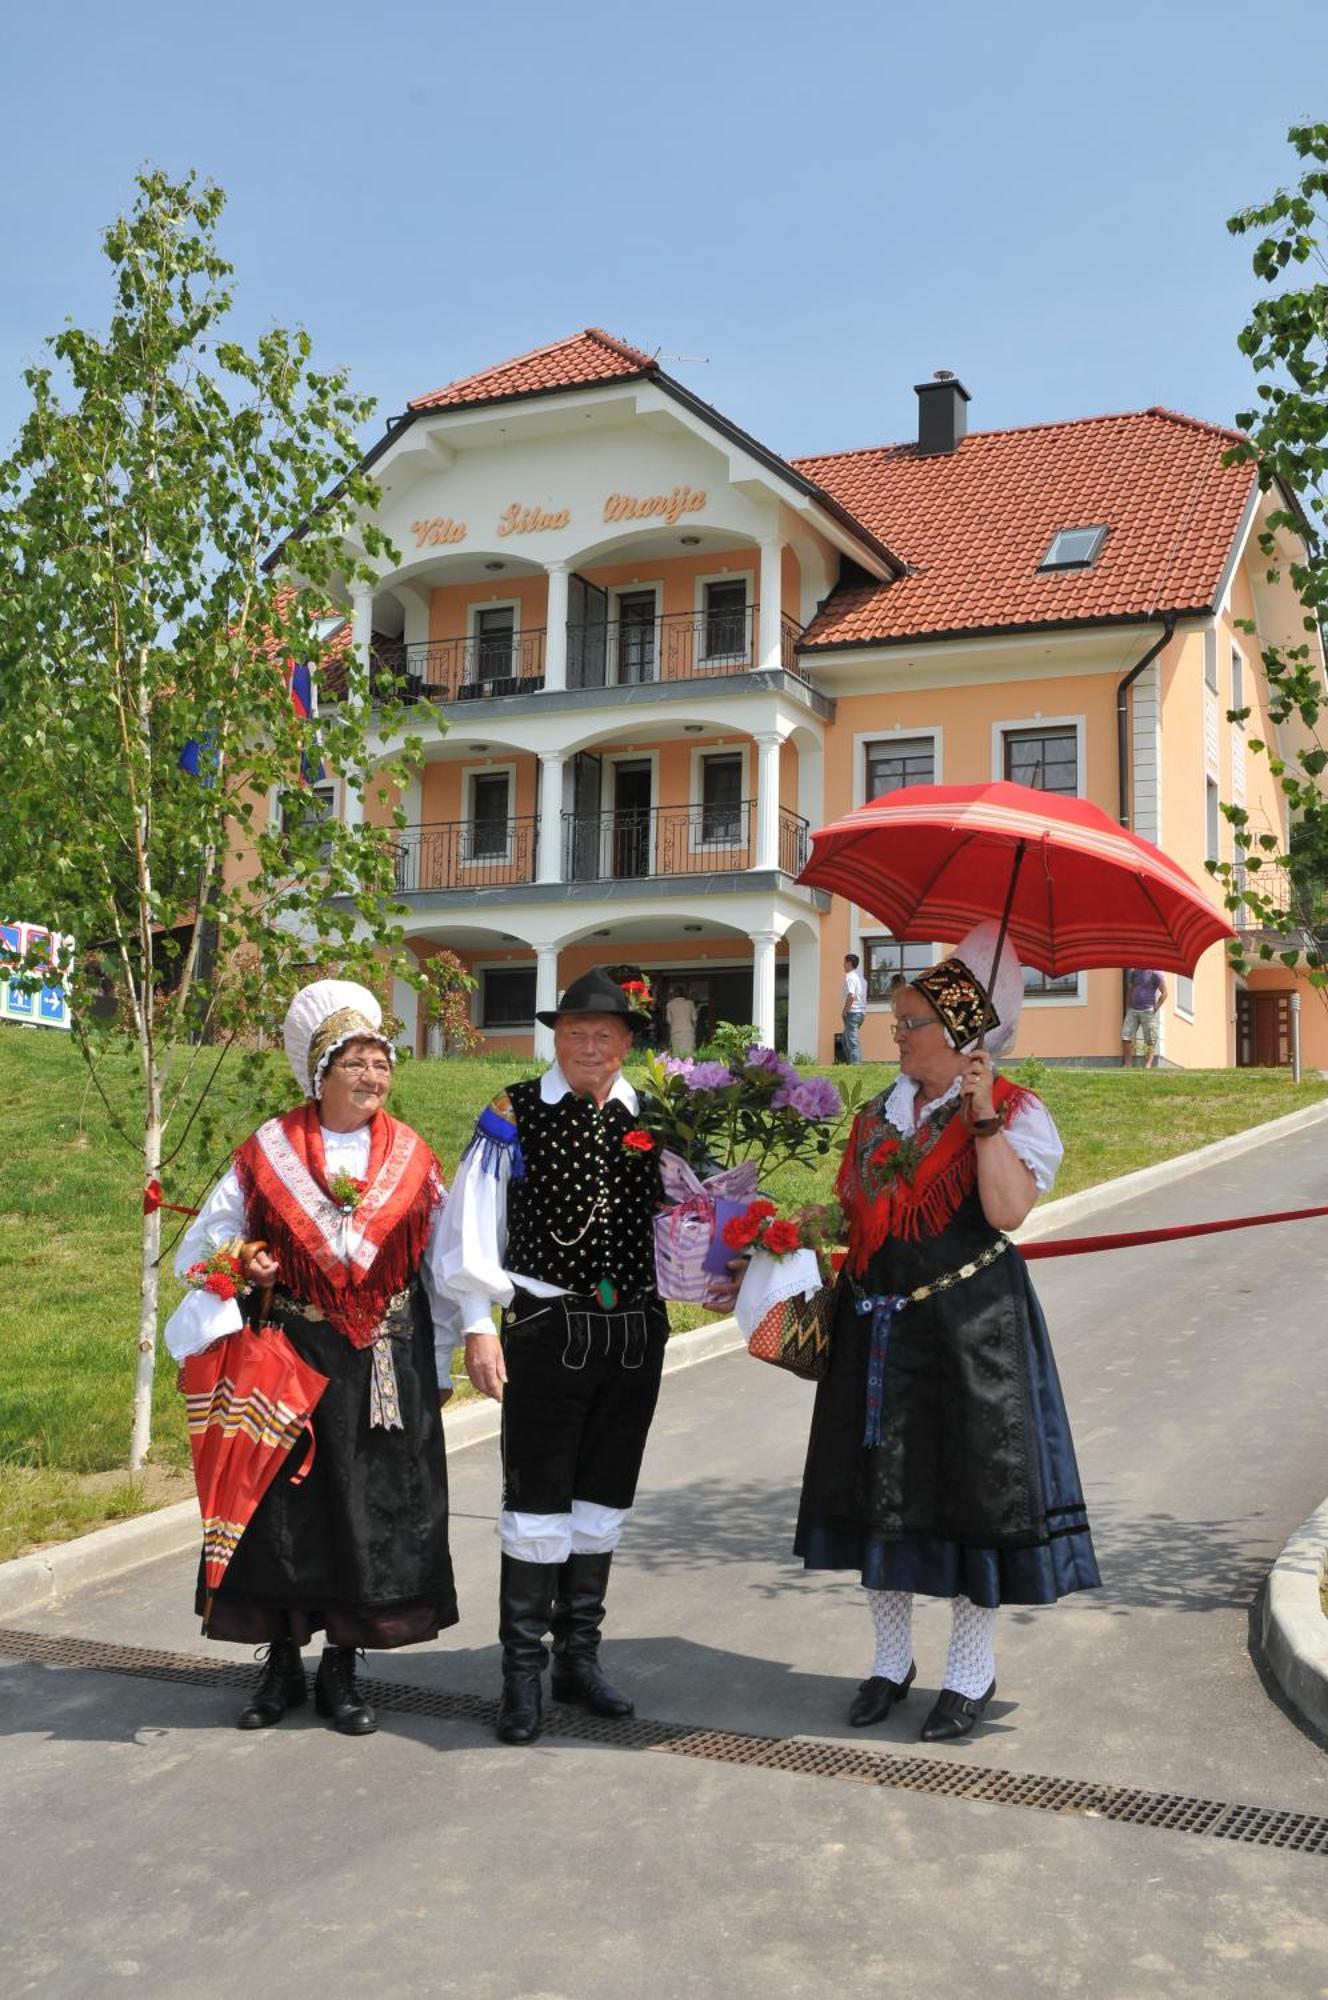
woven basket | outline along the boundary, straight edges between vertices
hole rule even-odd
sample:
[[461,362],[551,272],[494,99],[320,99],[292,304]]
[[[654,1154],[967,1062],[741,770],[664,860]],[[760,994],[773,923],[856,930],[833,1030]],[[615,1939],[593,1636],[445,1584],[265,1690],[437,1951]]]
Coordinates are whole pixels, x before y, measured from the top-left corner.
[[784,1369],[806,1380],[820,1380],[828,1366],[832,1333],[838,1302],[838,1283],[818,1290],[809,1301],[799,1296],[779,1302],[762,1317],[748,1339],[748,1352],[752,1357]]

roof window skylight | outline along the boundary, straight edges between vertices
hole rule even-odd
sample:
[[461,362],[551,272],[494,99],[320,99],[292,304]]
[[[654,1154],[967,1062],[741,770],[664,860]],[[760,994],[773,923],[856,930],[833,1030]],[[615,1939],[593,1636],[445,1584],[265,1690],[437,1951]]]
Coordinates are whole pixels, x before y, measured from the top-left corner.
[[1038,568],[1042,571],[1075,570],[1090,567],[1096,559],[1108,531],[1105,525],[1059,530]]

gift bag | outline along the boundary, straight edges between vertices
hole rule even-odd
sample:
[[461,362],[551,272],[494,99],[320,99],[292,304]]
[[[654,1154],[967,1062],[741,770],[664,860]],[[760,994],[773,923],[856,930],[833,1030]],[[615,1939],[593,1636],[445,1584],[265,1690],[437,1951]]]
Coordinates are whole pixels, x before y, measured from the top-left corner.
[[672,1204],[655,1218],[656,1273],[661,1296],[677,1301],[704,1303],[717,1277],[724,1275],[734,1254],[722,1241],[724,1223],[743,1212],[757,1194],[757,1166],[750,1161],[725,1169],[702,1181],[680,1156],[665,1150],[659,1155],[663,1189]]

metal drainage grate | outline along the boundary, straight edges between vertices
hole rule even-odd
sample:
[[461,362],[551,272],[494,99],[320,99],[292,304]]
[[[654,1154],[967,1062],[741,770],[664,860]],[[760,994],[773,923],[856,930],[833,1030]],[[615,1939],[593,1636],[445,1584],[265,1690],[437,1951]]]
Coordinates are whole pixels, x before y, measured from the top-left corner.
[[[642,1750],[983,1803],[1100,1819],[1310,1854],[1328,1853],[1328,1817],[1085,1781],[977,1768],[943,1758],[911,1757],[854,1745],[706,1730],[691,1725],[632,1718],[610,1721],[554,1704],[545,1711],[544,1734],[603,1746]],[[256,1682],[260,1668],[184,1654],[0,1627],[0,1656],[68,1669],[81,1669],[191,1685],[244,1689]],[[366,1676],[360,1683],[371,1700],[385,1711],[491,1724],[497,1709],[492,1699]]]

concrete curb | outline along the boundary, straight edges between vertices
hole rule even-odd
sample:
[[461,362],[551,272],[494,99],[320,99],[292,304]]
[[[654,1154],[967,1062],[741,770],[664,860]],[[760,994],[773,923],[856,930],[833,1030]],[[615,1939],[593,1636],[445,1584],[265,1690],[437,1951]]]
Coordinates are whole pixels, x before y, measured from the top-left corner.
[[[0,1620],[32,1610],[90,1581],[104,1581],[189,1546],[198,1534],[198,1508],[191,1500],[84,1535],[41,1552],[0,1564]],[[1015,1235],[1015,1241],[1033,1241],[1127,1200],[1281,1138],[1328,1120],[1327,1100],[1144,1169],[1114,1179],[1039,1208]],[[668,1373],[735,1351],[745,1343],[732,1318],[670,1339],[663,1368]],[[466,1403],[444,1419],[447,1448],[454,1452],[498,1435],[498,1407]],[[1328,1732],[1328,1652],[1322,1677],[1323,1726]],[[1317,1612],[1317,1570],[1313,1587]]]
[[[196,1543],[200,1530],[197,1502],[193,1498],[89,1533],[0,1565],[0,1622],[44,1606],[84,1584],[108,1581],[154,1560],[179,1553]],[[734,1318],[672,1337],[666,1348],[664,1372],[668,1374],[735,1350],[744,1344]],[[495,1437],[499,1429],[499,1406],[488,1401],[464,1404],[444,1416],[445,1444],[450,1454]]]
[[1262,1607],[1262,1644],[1269,1667],[1290,1704],[1320,1733],[1328,1736],[1328,1620],[1321,1606],[1320,1584],[1328,1558],[1328,1503],[1326,1499],[1288,1541],[1267,1578]]
[[1328,1120],[1328,1099],[1140,1170],[1107,1181],[1037,1208],[1012,1238],[1016,1243],[1036,1240],[1135,1197],[1166,1186],[1178,1178],[1216,1166],[1267,1143],[1291,1136]]

